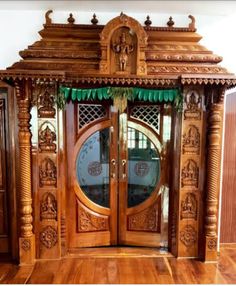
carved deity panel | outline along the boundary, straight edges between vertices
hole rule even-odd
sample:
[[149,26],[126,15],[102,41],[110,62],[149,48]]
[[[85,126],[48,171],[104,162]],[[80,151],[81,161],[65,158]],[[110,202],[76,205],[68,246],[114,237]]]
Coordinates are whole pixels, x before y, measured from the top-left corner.
[[111,43],[111,65],[112,73],[121,74],[128,74],[133,73],[133,75],[136,71],[137,51],[137,35],[128,28],[124,27],[116,30],[114,32],[112,36]]
[[197,220],[197,200],[195,194],[191,193],[187,193],[187,194],[183,196],[183,198],[181,202],[181,219],[193,219]]
[[39,167],[39,183],[40,187],[48,186],[52,186],[56,187],[57,183],[57,171],[55,163],[48,157],[46,157],[41,163]]
[[195,91],[191,91],[187,93],[184,100],[185,101],[185,105],[186,107],[184,111],[184,119],[187,120],[200,120],[201,118],[201,96]]
[[40,152],[56,152],[56,144],[54,143],[56,140],[56,134],[53,129],[54,129],[52,125],[48,122],[46,122],[40,127],[39,132],[39,148]]
[[190,159],[186,161],[182,170],[181,182],[182,187],[191,186],[198,188],[199,169],[196,162],[194,160]]
[[40,218],[41,220],[46,219],[57,219],[57,203],[55,197],[52,193],[48,192],[44,194],[40,203]]
[[39,102],[40,108],[39,106],[38,113],[39,117],[44,118],[54,118],[56,113],[56,111],[54,107],[54,98],[53,94],[50,93],[50,90],[47,86],[44,91],[40,94],[39,98]]
[[102,231],[109,230],[108,217],[103,215],[99,215],[90,210],[83,205],[78,201],[77,200],[78,216],[78,232],[85,232],[98,231]]
[[193,125],[190,125],[187,129],[183,136],[183,154],[195,154],[199,155],[200,151],[200,135],[199,131],[197,127]]
[[160,221],[159,216],[158,207],[156,204],[152,206],[139,213],[134,215],[130,215],[128,218],[128,229],[131,231],[142,231],[159,232],[160,230]]

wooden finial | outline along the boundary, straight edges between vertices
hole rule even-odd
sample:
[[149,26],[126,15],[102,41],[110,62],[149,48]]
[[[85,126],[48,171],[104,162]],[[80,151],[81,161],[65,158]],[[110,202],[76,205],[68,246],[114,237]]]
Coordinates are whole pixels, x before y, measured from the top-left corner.
[[93,17],[91,20],[91,22],[94,26],[95,25],[98,23],[98,18],[97,20],[96,15],[94,12]]
[[48,10],[45,14],[46,25],[48,25],[52,24],[52,20],[49,15],[54,11],[52,10]]
[[187,17],[191,19],[191,23],[189,23],[189,29],[191,29],[196,30],[195,25],[195,20],[194,16],[190,15]]
[[67,20],[69,24],[74,24],[75,20],[73,17],[73,14],[71,13],[70,12],[69,17]]
[[151,16],[147,15],[146,20],[144,23],[146,26],[150,26],[152,23],[151,19],[150,21],[150,17]]
[[169,20],[167,23],[167,24],[169,27],[173,27],[175,23],[174,22],[172,17],[170,15]]

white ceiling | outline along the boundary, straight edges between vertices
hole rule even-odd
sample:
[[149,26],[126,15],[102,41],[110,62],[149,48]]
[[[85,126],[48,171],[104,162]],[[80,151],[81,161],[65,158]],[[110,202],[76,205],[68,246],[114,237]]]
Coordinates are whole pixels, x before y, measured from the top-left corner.
[[30,0],[26,1],[0,1],[0,10],[45,10],[53,8],[54,11],[68,11],[75,12],[73,11],[113,12],[122,12],[143,13],[152,14],[150,13],[187,14],[210,15],[225,16],[234,14],[236,10],[236,1],[162,1],[124,1],[126,0],[116,1],[111,0],[103,1],[82,1],[78,0],[70,1],[35,1]]

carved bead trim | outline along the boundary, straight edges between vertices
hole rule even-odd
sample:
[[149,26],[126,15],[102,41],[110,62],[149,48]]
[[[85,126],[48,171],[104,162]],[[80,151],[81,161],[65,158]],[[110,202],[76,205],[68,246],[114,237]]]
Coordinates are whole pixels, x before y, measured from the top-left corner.
[[195,154],[199,155],[200,151],[200,134],[198,128],[194,125],[190,125],[187,129],[183,136],[183,154]]
[[180,241],[187,247],[189,247],[195,244],[197,240],[197,233],[195,229],[190,225],[186,225],[182,230],[180,233]]
[[25,251],[29,251],[31,248],[31,241],[28,239],[24,239],[21,244],[21,248]]
[[54,227],[50,226],[47,226],[43,228],[43,229],[40,233],[40,241],[46,248],[50,249],[56,245],[58,240],[57,231]]
[[182,73],[187,74],[185,73],[196,74],[206,74],[204,73],[211,74],[227,74],[227,70],[224,68],[216,66],[185,66],[187,65],[180,66],[175,65],[169,66],[171,65],[166,66],[152,65],[147,65],[148,74],[149,72],[150,74],[157,73]]
[[182,187],[186,187],[191,186],[198,188],[199,169],[199,168],[194,160],[190,159],[186,161],[181,173],[182,173],[181,179],[181,183]]
[[182,200],[181,203],[181,219],[193,219],[197,220],[197,202],[196,195],[192,193],[188,193],[184,195]]

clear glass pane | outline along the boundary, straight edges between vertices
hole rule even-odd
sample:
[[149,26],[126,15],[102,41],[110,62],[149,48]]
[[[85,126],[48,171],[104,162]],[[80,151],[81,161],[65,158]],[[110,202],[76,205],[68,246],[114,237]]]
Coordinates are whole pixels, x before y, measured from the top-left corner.
[[78,181],[80,186],[82,190],[89,199],[95,203],[101,206],[105,207],[109,207],[109,144],[109,128],[106,128],[91,135],[83,144],[77,157],[76,166],[76,172]]
[[141,203],[147,199],[155,189],[159,181],[160,177],[160,156],[157,150],[154,145],[148,137],[139,131],[132,128],[128,128],[128,207],[132,207],[137,205]]

